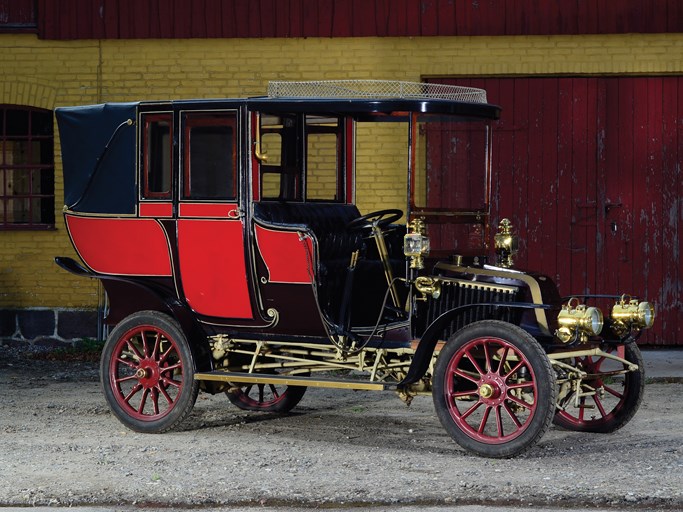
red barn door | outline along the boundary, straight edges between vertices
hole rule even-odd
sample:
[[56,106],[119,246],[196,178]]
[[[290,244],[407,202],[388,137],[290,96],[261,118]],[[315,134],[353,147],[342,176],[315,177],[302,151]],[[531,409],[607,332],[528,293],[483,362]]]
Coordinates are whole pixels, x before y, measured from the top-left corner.
[[[503,106],[502,118],[494,128],[493,166],[494,178],[492,205],[494,223],[503,217],[510,217],[522,240],[517,266],[538,270],[555,277],[563,295],[575,293],[637,293],[656,303],[658,316],[654,329],[641,338],[641,344],[683,345],[683,318],[678,319],[682,294],[680,256],[683,243],[680,175],[683,156],[683,77],[565,77],[544,78],[434,79],[435,82],[474,86],[487,89],[489,102]],[[440,185],[430,176],[430,187]]]

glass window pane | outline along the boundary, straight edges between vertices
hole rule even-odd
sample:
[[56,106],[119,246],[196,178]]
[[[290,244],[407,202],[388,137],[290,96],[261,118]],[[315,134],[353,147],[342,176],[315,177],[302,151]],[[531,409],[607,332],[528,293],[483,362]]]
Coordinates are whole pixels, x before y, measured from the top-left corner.
[[51,136],[53,128],[52,120],[52,116],[50,112],[33,111],[31,114],[31,135],[40,136]]
[[281,175],[278,173],[267,173],[262,175],[261,181],[262,187],[262,199],[276,199],[280,196],[281,180]]
[[307,139],[308,143],[307,174],[307,191],[306,195],[307,199],[318,200],[337,200],[337,138],[336,134],[309,134]]
[[29,133],[29,110],[7,109],[6,112],[6,125],[5,123],[6,136],[21,136],[26,137]]
[[234,113],[228,114],[215,114],[187,115],[186,120],[185,135],[184,140],[185,168],[184,197],[194,199],[232,199],[236,197],[235,185],[236,147],[236,117]]
[[144,121],[143,162],[144,184],[143,196],[147,198],[162,198],[169,199],[171,195],[172,171],[172,154],[171,150],[172,140],[172,119],[170,113],[145,116]]

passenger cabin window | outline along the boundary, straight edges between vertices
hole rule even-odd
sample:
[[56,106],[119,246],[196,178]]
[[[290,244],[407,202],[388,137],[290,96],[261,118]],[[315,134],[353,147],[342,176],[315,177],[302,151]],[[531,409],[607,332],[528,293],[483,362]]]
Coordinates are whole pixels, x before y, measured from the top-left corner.
[[318,201],[339,202],[344,200],[344,153],[343,120],[338,117],[300,114],[278,115],[260,114],[260,152],[265,155],[260,164],[261,198],[267,200],[296,201]]
[[182,195],[183,199],[207,200],[220,199],[235,199],[236,192],[237,145],[236,112],[224,112],[220,113],[184,113],[183,118],[183,180]]
[[171,199],[172,185],[172,114],[148,114],[142,116],[143,132],[143,197],[150,199]]

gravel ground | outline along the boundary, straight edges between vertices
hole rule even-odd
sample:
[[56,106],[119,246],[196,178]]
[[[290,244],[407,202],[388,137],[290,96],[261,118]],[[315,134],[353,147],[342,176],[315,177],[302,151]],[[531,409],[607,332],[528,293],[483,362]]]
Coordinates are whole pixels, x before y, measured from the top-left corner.
[[78,505],[129,506],[293,506],[314,507],[389,505],[437,506],[463,504],[527,506],[554,508],[592,506],[619,509],[683,509],[683,383],[649,383],[644,401],[636,417],[617,434],[604,435],[569,432],[553,427],[532,451],[512,460],[490,460],[467,455],[447,435],[437,420],[430,397],[418,397],[408,408],[391,393],[381,393],[310,389],[294,413],[282,416],[244,412],[232,406],[224,396],[201,395],[183,431],[160,435],[141,435],[125,429],[109,412],[100,391],[95,363],[50,361],[31,358],[14,348],[0,347],[0,506],[74,506]]

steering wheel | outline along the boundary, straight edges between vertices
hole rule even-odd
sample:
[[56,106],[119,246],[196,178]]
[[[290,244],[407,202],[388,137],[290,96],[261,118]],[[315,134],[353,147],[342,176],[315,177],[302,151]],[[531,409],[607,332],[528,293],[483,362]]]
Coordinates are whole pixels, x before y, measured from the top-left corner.
[[349,222],[346,227],[348,231],[358,231],[371,228],[377,226],[383,228],[391,224],[399,219],[403,216],[403,212],[398,209],[386,209],[372,212],[357,218]]

